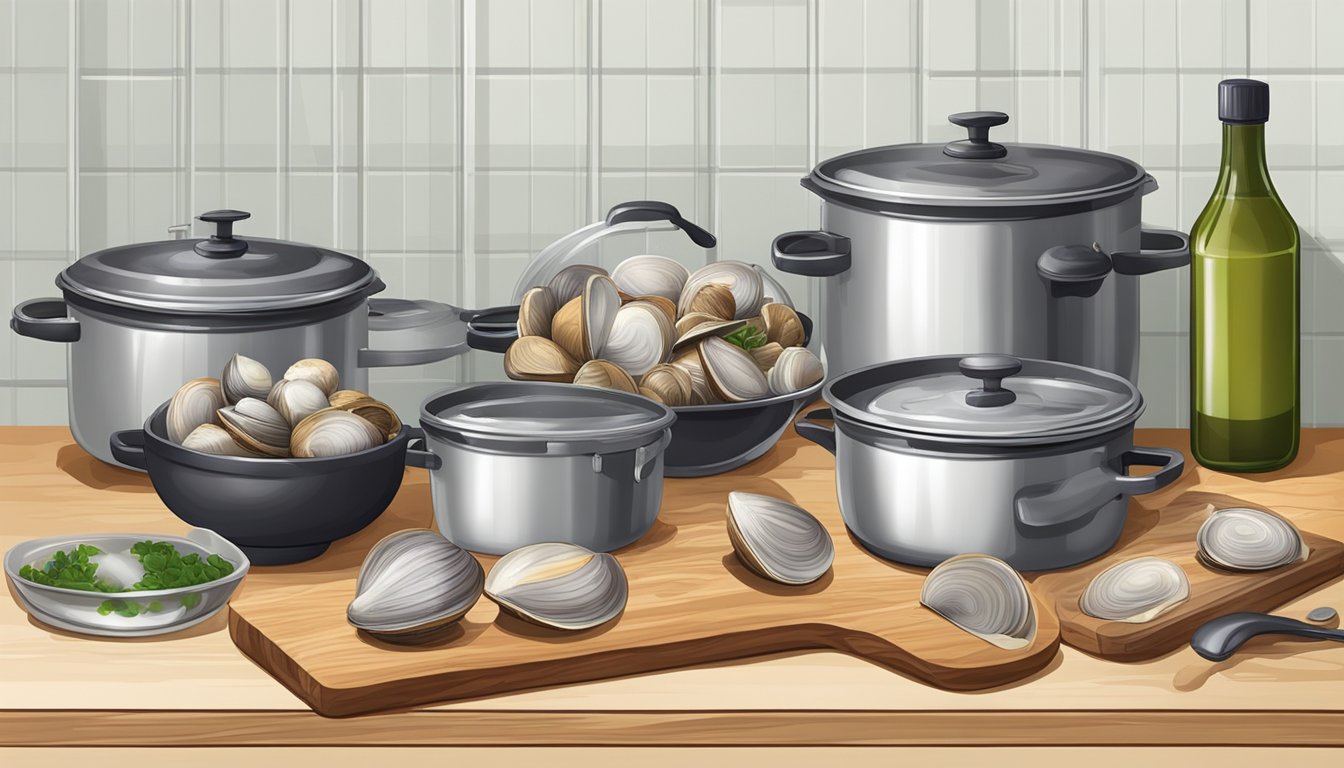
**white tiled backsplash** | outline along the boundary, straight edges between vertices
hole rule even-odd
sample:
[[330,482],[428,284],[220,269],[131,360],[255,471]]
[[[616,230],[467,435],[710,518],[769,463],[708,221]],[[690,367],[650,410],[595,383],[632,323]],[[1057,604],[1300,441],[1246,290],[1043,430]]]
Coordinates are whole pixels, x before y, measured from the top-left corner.
[[[1276,181],[1303,231],[1303,404],[1307,423],[1344,424],[1344,399],[1327,395],[1344,375],[1344,38],[1344,3],[1327,0],[303,0],[0,0],[0,302],[52,295],[56,272],[78,256],[107,246],[167,237],[167,228],[213,207],[251,210],[239,232],[301,240],[344,250],[374,263],[393,295],[484,307],[505,303],[530,255],[558,236],[601,217],[609,206],[626,199],[663,198],[721,237],[717,257],[768,263],[768,245],[778,232],[817,225],[818,204],[797,181],[819,159],[862,146],[954,138],[947,113],[996,108],[1013,116],[997,138],[1083,146],[1122,154],[1141,162],[1163,185],[1145,200],[1145,222],[1187,229],[1206,199],[1217,165],[1216,81],[1246,74],[1270,81],[1275,95],[1269,153]],[[1143,278],[1142,367],[1148,426],[1187,422],[1187,274],[1181,270]],[[66,363],[62,347],[0,333],[0,423],[64,423]],[[498,356],[474,353],[458,361],[374,372],[376,393],[407,411],[444,382],[501,376]],[[662,233],[639,245],[695,264],[707,258],[683,240]],[[804,309],[817,302],[816,286],[793,276],[782,281]]]

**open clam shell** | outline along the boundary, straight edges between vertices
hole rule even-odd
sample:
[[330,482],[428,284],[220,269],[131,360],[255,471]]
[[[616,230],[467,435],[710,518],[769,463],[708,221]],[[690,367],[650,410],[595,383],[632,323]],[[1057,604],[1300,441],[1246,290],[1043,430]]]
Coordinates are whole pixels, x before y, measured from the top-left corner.
[[547,286],[539,286],[530,289],[524,293],[520,302],[517,328],[518,336],[540,336],[549,338],[551,334],[552,319],[558,309],[555,293]]
[[1271,512],[1252,508],[1225,508],[1214,512],[1201,526],[1196,536],[1197,556],[1207,564],[1226,569],[1242,571],[1260,571],[1273,569],[1308,558],[1309,550],[1295,526],[1287,520]]
[[559,271],[551,280],[548,285],[554,295],[557,306],[562,306],[573,299],[581,295],[589,278],[594,275],[608,276],[607,270],[594,265],[582,264],[575,264],[566,267]]
[[766,303],[761,306],[760,313],[768,340],[787,348],[802,345],[805,337],[803,326],[801,320],[794,309],[787,305],[779,303]]
[[648,390],[655,394],[659,401],[673,407],[691,405],[693,396],[693,383],[690,376],[684,369],[668,363],[664,363],[653,367],[642,376],[639,382],[641,394],[645,394],[644,390]]
[[328,397],[317,384],[308,379],[282,379],[274,385],[266,399],[267,403],[277,410],[291,427],[297,424],[309,415],[325,408],[330,407]]
[[199,427],[206,424],[219,424],[217,411],[225,406],[226,402],[219,380],[212,378],[196,378],[185,383],[178,389],[169,402],[166,417],[166,428],[169,439],[177,443],[183,443],[187,436]]
[[328,401],[332,407],[343,408],[349,403],[367,399],[371,399],[371,396],[364,392],[356,390],[346,389],[338,390],[330,394]]
[[781,345],[775,342],[770,342],[759,347],[751,348],[748,352],[761,370],[768,373],[770,369],[774,367],[784,349]]
[[729,288],[734,298],[734,313],[731,319],[744,319],[757,315],[763,299],[763,281],[760,273],[751,265],[738,261],[722,261],[709,264],[697,270],[688,277],[678,303],[679,315],[691,311],[690,302],[706,284],[720,284]]
[[414,528],[393,533],[373,546],[361,567],[356,584],[356,595],[347,608],[347,620],[355,627],[392,640],[412,640],[459,620],[478,600],[483,591],[484,571],[473,556],[433,531]]
[[757,366],[753,358],[739,347],[718,337],[710,337],[703,340],[698,347],[701,363],[706,375],[707,382],[714,393],[723,400],[731,402],[741,402],[766,397],[771,391],[766,377]]
[[700,287],[687,305],[687,313],[700,313],[709,315],[722,320],[734,320],[736,309],[735,300],[731,289],[727,286],[716,283],[710,283]]
[[670,364],[684,371],[692,381],[692,395],[691,404],[706,404],[719,402],[719,399],[710,386],[700,356],[698,346],[694,346],[675,353]]
[[764,577],[785,585],[804,585],[820,579],[831,566],[834,558],[834,546],[830,535],[817,519],[797,505],[770,496],[734,491],[729,494],[727,512],[729,537],[739,558],[751,570]]
[[689,271],[678,262],[666,257],[655,255],[639,255],[625,259],[613,269],[611,276],[619,289],[633,296],[643,296],[652,295],[664,297],[674,303],[679,301],[683,286],[689,278]]
[[294,427],[290,447],[293,456],[301,458],[315,458],[339,456],[355,453],[380,445],[385,441],[381,430],[366,419],[344,410],[328,407],[309,416]]
[[1100,619],[1129,623],[1147,623],[1189,598],[1190,586],[1188,578],[1180,566],[1170,560],[1154,557],[1140,557],[1119,563],[1101,572],[1091,581],[1080,599],[1079,607],[1086,614]]
[[509,553],[496,562],[485,579],[484,593],[506,612],[538,625],[564,630],[584,630],[601,625],[617,617],[624,609],[628,594],[628,584],[624,573],[616,559],[608,553],[596,553],[576,545],[560,543],[542,543],[524,547]]
[[218,411],[221,424],[236,441],[251,451],[273,457],[286,457],[290,455],[290,428],[288,423],[278,411],[261,399],[247,397]]
[[520,380],[547,381],[567,383],[572,381],[580,366],[578,362],[556,343],[542,336],[524,336],[514,341],[506,351],[504,361],[505,372],[510,378]]
[[302,380],[310,382],[323,392],[324,396],[329,396],[339,389],[340,383],[339,373],[331,363],[325,360],[317,358],[308,358],[297,361],[287,369],[283,377],[284,380]]
[[1011,566],[995,557],[981,554],[964,554],[947,559],[933,569],[926,578],[921,593],[920,602],[965,631],[1003,649],[1012,650],[1028,646],[1034,640],[1036,625],[1033,606],[1025,582]]
[[181,443],[182,447],[202,453],[221,456],[260,457],[262,454],[251,451],[239,444],[224,428],[213,423],[206,423],[199,426],[186,436]]
[[622,391],[632,393],[638,393],[639,389],[631,375],[618,365],[606,360],[592,360],[583,364],[574,376],[573,383],[577,385]]
[[768,371],[767,379],[770,391],[777,395],[785,395],[803,390],[822,380],[825,374],[823,364],[811,351],[804,347],[787,347],[782,350],[772,368]]
[[737,331],[747,323],[743,320],[713,320],[706,322],[700,323],[690,328],[673,342],[673,350],[679,350],[695,344],[707,338],[714,337],[722,337]]
[[598,353],[599,357],[612,362],[624,369],[632,376],[641,376],[655,366],[667,360],[672,350],[674,326],[662,310],[649,302],[633,301],[619,308],[603,345]]
[[220,380],[223,393],[227,402],[232,405],[245,398],[253,398],[264,401],[272,387],[272,375],[265,365],[251,358],[235,353],[225,366]]
[[386,404],[370,397],[366,397],[361,399],[343,403],[339,408],[359,416],[374,425],[383,434],[383,441],[394,439],[401,430],[402,424],[396,412]]

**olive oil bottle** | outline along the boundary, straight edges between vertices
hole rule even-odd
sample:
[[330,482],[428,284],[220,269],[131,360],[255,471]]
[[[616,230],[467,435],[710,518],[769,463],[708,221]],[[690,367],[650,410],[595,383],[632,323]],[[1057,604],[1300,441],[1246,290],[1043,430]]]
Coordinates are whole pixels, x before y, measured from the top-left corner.
[[1299,303],[1300,245],[1297,227],[1276,191],[1267,170],[1264,133],[1269,114],[1269,86],[1264,82],[1235,78],[1219,83],[1219,118],[1223,124],[1221,170],[1213,193],[1191,231],[1191,434],[1193,455],[1201,465],[1226,472],[1258,472],[1278,469],[1290,463],[1298,452],[1300,423],[1299,372]]

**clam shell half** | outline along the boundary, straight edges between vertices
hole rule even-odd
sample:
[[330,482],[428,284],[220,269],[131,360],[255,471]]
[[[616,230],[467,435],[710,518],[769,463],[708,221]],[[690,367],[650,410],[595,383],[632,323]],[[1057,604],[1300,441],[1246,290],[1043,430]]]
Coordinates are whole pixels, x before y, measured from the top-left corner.
[[248,397],[217,411],[221,424],[236,441],[249,450],[274,457],[286,457],[290,455],[290,428],[288,423],[278,411],[261,399]]
[[1085,614],[1099,619],[1129,623],[1147,623],[1189,598],[1190,586],[1188,578],[1180,566],[1170,560],[1154,557],[1140,557],[1119,563],[1101,572],[1091,581],[1080,599],[1079,607]]
[[624,573],[616,559],[608,553],[596,553],[576,545],[560,543],[542,543],[523,547],[502,557],[489,572],[484,585],[485,594],[506,612],[538,625],[564,630],[582,630],[598,626],[614,619],[624,610],[628,595],[628,584]]
[[368,420],[349,412],[334,408],[329,408],[317,412],[307,417],[294,428],[290,446],[293,456],[300,458],[322,458],[346,455],[360,452],[382,444],[385,440],[382,431]]
[[981,554],[963,554],[945,560],[928,574],[921,591],[920,602],[961,629],[1007,651],[1029,646],[1034,639],[1036,626],[1033,606],[1025,582],[1011,566],[995,557]]
[[232,405],[247,397],[265,401],[272,387],[272,375],[265,365],[251,358],[235,353],[225,366],[220,379],[223,393],[227,402]]
[[797,505],[769,496],[735,491],[729,494],[727,512],[729,537],[739,558],[753,571],[764,577],[786,585],[804,585],[820,579],[831,566],[834,558],[834,545],[829,534],[817,519]]
[[1196,536],[1197,556],[1207,564],[1226,569],[1244,571],[1258,571],[1274,569],[1307,558],[1309,551],[1299,532],[1291,522],[1271,512],[1252,508],[1225,508],[1214,512],[1201,526]]
[[668,299],[675,304],[680,298],[683,286],[689,277],[689,272],[683,265],[673,259],[656,255],[638,255],[624,260],[613,269],[611,276],[618,288],[628,294],[635,296],[655,295]]
[[396,640],[410,640],[458,620],[477,602],[483,590],[484,571],[474,557],[432,530],[414,529],[396,532],[379,541],[370,551],[361,568],[356,585],[356,596],[347,608],[347,621],[357,628]]
[[196,429],[205,424],[219,424],[217,411],[225,407],[226,403],[219,380],[212,378],[197,378],[187,382],[180,387],[170,400],[166,415],[166,425],[167,435],[172,442],[181,443]]
[[760,273],[751,265],[738,261],[724,261],[708,264],[691,274],[683,288],[678,307],[681,316],[691,311],[690,302],[705,285],[720,284],[729,288],[733,297],[734,313],[730,319],[744,319],[758,315],[763,299],[763,281]]
[[765,375],[760,370],[751,356],[739,347],[719,337],[710,337],[703,340],[698,347],[701,362],[709,386],[718,397],[728,402],[741,402],[763,398],[771,392]]

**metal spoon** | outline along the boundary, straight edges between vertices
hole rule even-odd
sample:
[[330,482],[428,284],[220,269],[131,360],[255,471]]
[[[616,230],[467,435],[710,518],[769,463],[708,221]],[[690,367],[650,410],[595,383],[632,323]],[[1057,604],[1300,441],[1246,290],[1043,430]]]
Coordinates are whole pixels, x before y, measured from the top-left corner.
[[1191,647],[1202,657],[1214,662],[1226,660],[1246,642],[1255,636],[1267,634],[1282,634],[1312,639],[1344,641],[1344,630],[1327,629],[1290,618],[1259,613],[1239,612],[1213,619],[1198,628],[1192,636]]

